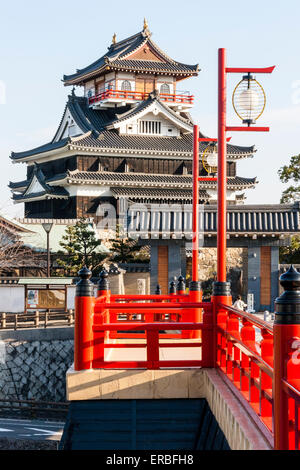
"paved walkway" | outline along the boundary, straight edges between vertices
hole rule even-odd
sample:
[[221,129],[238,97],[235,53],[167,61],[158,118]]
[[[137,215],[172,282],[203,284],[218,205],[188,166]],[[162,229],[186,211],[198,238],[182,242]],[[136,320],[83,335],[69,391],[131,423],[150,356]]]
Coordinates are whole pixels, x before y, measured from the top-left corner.
[[0,418],[0,438],[17,439],[31,439],[40,441],[43,440],[53,440],[60,441],[63,430],[64,424],[63,422],[57,422],[38,420],[9,419]]

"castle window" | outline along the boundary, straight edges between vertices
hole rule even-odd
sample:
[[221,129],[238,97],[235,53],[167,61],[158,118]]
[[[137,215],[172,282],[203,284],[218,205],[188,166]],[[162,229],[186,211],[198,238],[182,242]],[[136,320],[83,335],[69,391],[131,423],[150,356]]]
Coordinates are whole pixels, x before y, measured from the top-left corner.
[[131,85],[130,81],[126,80],[125,79],[122,83],[121,88],[121,90],[126,91],[131,91]]
[[170,94],[170,88],[169,84],[165,83],[163,83],[160,87],[160,93],[163,94]]
[[139,133],[142,134],[149,134],[154,135],[161,134],[161,122],[159,121],[139,121]]

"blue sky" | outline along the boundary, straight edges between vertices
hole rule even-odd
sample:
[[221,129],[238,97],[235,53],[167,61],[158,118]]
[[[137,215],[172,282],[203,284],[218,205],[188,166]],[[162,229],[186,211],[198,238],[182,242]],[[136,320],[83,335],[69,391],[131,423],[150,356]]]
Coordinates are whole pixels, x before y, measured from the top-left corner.
[[[273,74],[257,77],[263,85],[267,94],[267,107],[258,124],[271,126],[271,133],[233,133],[231,142],[240,145],[255,145],[258,151],[253,158],[238,163],[238,175],[250,177],[257,176],[259,183],[255,189],[247,191],[247,203],[278,203],[282,191],[286,185],[280,183],[277,173],[279,167],[288,162],[291,156],[300,152],[300,85],[299,30],[300,2],[287,0],[279,5],[269,0],[253,0],[247,3],[234,0],[205,2],[193,0],[165,2],[154,0],[147,2],[132,0],[128,2],[117,0],[113,2],[90,0],[86,2],[75,0],[43,2],[31,0],[5,2],[1,1],[0,54],[0,147],[1,168],[0,177],[0,209],[4,208],[12,215],[22,215],[22,205],[12,205],[7,185],[9,180],[16,181],[25,178],[25,164],[12,165],[9,158],[9,152],[29,149],[51,140],[61,118],[70,88],[64,87],[61,81],[63,74],[69,74],[89,64],[102,55],[110,44],[114,31],[118,41],[141,30],[145,15],[155,42],[173,58],[188,64],[199,63],[201,71],[198,77],[182,82],[181,88],[192,91],[196,104],[191,114],[204,134],[215,137],[217,125],[217,51],[219,47],[226,47],[228,66],[277,66]],[[228,78],[228,124],[240,124],[231,109],[230,96],[238,77],[234,75]]]

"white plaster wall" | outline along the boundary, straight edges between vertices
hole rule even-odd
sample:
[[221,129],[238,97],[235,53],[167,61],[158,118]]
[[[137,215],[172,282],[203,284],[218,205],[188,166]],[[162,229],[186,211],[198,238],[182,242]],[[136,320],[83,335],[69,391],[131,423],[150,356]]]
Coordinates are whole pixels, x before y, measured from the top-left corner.
[[[67,306],[67,310],[73,310],[74,312],[75,306],[75,299],[76,285],[71,285],[73,286],[67,286],[67,303],[66,301]],[[95,286],[94,291],[94,295],[96,298],[97,294],[97,286]]]
[[102,186],[98,185],[71,185],[67,187],[68,193],[69,191],[70,196],[88,196],[92,197],[105,196],[109,196],[112,194],[110,191],[109,187]]
[[11,313],[23,313],[24,311],[25,294],[25,290],[24,286],[19,286],[13,285],[9,286],[7,285],[0,285],[0,312]]
[[75,295],[76,287],[75,285],[73,286],[67,286],[67,291],[66,295],[67,299],[66,300],[67,310],[71,309],[74,310],[75,306]]

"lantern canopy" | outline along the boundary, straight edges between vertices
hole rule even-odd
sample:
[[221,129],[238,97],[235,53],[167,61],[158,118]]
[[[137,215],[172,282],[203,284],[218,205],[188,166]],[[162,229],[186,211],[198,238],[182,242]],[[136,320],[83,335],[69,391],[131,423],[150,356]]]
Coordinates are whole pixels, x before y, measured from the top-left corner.
[[233,107],[236,113],[243,122],[243,123],[248,125],[255,124],[256,120],[261,116],[265,108],[266,102],[266,96],[263,88],[259,82],[248,73],[248,75],[244,76],[235,88],[233,94],[232,99]]

